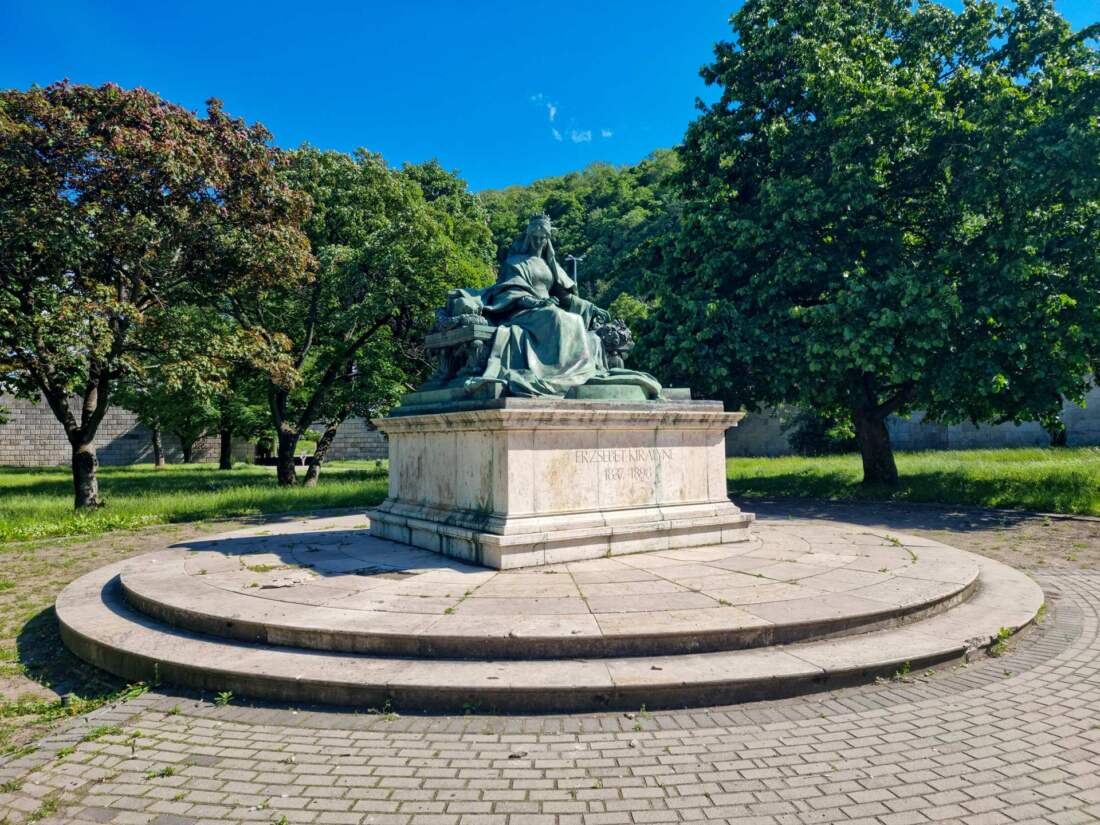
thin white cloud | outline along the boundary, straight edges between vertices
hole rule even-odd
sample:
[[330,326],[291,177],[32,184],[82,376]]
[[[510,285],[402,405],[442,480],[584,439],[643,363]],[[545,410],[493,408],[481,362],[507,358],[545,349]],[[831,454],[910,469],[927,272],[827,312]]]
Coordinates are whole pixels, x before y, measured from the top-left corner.
[[[551,138],[558,142],[563,142],[567,135],[556,125],[558,122],[557,117],[560,111],[558,103],[550,99],[546,94],[541,92],[529,95],[529,101],[539,107],[545,107],[550,127]],[[567,134],[569,139],[573,144],[587,143],[593,141],[593,130],[570,128]],[[613,132],[609,129],[601,129],[597,131],[602,139],[612,138]]]

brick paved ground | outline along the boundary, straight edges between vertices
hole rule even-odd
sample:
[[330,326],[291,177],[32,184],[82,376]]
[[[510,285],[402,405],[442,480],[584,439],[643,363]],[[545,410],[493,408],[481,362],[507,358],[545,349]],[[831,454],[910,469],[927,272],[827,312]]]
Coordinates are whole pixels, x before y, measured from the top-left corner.
[[10,822],[190,825],[236,822],[376,823],[380,825],[603,825],[707,820],[746,823],[864,822],[897,825],[918,822],[1098,822],[1100,814],[1100,572],[1047,570],[1036,574],[1048,594],[1050,609],[1041,626],[1026,631],[1005,656],[868,686],[784,701],[687,711],[531,717],[435,717],[225,706],[191,697],[151,693],[118,707],[102,709],[40,743],[38,751],[0,766],[0,807]]

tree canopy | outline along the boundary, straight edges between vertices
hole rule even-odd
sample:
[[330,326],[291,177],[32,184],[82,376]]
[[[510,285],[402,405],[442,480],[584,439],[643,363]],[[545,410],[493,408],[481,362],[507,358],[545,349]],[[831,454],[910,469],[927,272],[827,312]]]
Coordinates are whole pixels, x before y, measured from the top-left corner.
[[722,93],[687,130],[677,182],[684,205],[676,256],[662,284],[659,314],[648,330],[651,349],[676,379],[738,405],[789,403],[852,416],[869,483],[897,480],[884,418],[920,407],[939,420],[1003,421],[1054,416],[1065,398],[1081,400],[1100,347],[1100,59],[1091,32],[1074,33],[1047,0],[1025,0],[1008,7],[971,0],[957,13],[935,3],[903,0],[749,0],[731,19],[735,40],[720,44],[702,75]]
[[72,444],[76,506],[98,505],[93,437],[109,406],[114,384],[137,369],[149,323],[168,307],[222,292],[301,282],[309,256],[308,241],[299,228],[309,202],[278,176],[283,155],[269,146],[270,135],[259,125],[248,126],[224,113],[218,100],[210,100],[204,118],[141,89],[125,90],[110,84],[97,87],[60,83],[48,87],[0,92],[0,380],[5,388],[30,398],[44,397]]

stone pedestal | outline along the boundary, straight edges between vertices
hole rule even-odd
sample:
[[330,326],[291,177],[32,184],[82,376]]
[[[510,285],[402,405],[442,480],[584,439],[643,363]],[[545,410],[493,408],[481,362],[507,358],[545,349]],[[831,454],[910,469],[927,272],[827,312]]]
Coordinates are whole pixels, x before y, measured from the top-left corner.
[[372,534],[500,570],[630,553],[719,544],[746,539],[753,516],[740,511],[726,496],[724,433],[744,415],[724,412],[720,402],[686,401],[632,403],[506,398],[487,402],[477,409],[394,415],[373,422],[389,436],[390,483],[388,499],[370,512]]

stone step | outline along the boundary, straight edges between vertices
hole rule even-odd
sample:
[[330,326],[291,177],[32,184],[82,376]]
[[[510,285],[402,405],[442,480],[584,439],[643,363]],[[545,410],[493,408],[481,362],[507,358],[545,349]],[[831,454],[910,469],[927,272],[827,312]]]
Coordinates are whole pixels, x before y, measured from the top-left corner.
[[988,559],[973,556],[979,568],[979,587],[968,601],[906,626],[828,640],[711,653],[592,659],[514,660],[415,659],[317,651],[220,639],[170,627],[131,608],[121,592],[120,577],[142,560],[117,563],[84,576],[64,590],[56,603],[62,636],[69,648],[85,660],[122,677],[285,702],[381,708],[388,703],[401,710],[479,710],[547,712],[725,704],[832,688],[954,659],[1032,621],[1044,601],[1040,588],[1022,573]]
[[[352,607],[336,579],[356,578],[345,575],[330,578],[331,596],[327,604],[313,593],[308,604],[296,602],[294,586],[232,590],[226,586],[239,571],[212,569],[202,575],[189,575],[188,568],[220,561],[196,561],[183,549],[151,554],[141,569],[124,572],[120,577],[121,590],[130,607],[173,627],[233,640],[330,651],[424,658],[485,659],[547,659],[670,655],[754,648],[862,633],[918,621],[954,607],[970,597],[978,584],[978,566],[962,551],[930,543],[919,548],[923,556],[871,596],[862,584],[878,574],[845,570],[852,588],[821,592],[806,584],[803,598],[737,604],[734,590],[724,606],[683,610],[660,610],[661,593],[654,596],[652,609],[636,612],[591,615],[589,602],[579,598],[569,600],[580,613],[537,614],[528,598],[496,599],[494,595],[523,587],[530,573],[493,572],[453,570],[444,578],[422,577],[396,580],[390,588],[380,587],[364,594],[375,599]],[[414,598],[403,611],[391,593],[403,585],[436,597],[453,590],[453,607],[442,608],[430,595],[422,598],[430,607],[421,609]],[[490,588],[493,615],[462,612],[484,601],[481,588]],[[574,578],[590,567],[606,571],[609,565],[580,562],[571,566]],[[921,574],[953,578],[954,582],[917,577]],[[380,556],[363,553],[364,565]],[[370,538],[362,544],[367,548],[380,543]],[[628,560],[644,564],[654,556]],[[436,614],[415,611],[434,608]]]

